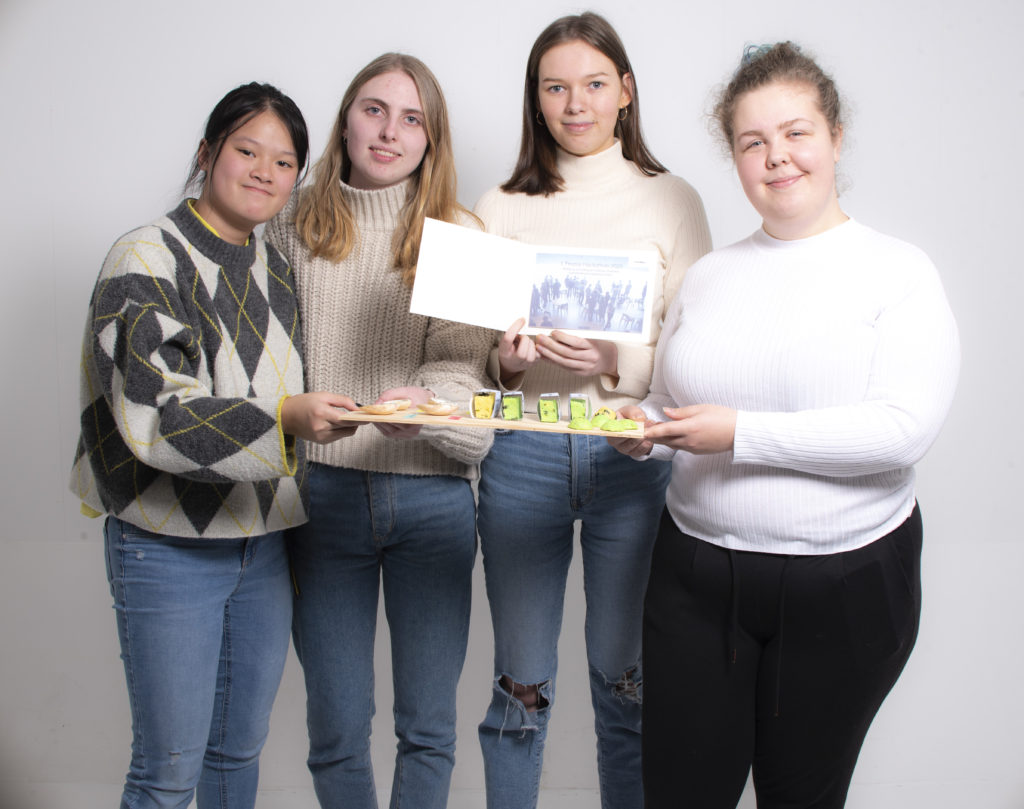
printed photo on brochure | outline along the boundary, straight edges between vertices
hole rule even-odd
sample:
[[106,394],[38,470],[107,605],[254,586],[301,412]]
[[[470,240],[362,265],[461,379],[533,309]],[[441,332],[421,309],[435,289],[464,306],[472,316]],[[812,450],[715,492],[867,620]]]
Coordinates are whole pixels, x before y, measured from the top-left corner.
[[650,342],[652,312],[656,281],[661,277],[660,257],[656,251],[628,251],[532,245],[428,218],[425,222],[410,312],[504,331],[520,316],[527,321],[521,333],[536,334],[558,329],[584,337],[642,343]]

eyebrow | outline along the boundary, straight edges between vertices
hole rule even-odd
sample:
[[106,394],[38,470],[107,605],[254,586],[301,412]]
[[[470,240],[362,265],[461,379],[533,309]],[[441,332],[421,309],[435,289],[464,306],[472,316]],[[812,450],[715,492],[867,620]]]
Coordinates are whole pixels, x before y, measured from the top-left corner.
[[[382,99],[371,97],[364,97],[359,100],[362,103],[373,103],[388,109],[391,109],[391,105]],[[403,114],[407,114],[411,113],[420,115],[424,115],[423,110],[416,108],[406,108],[403,112]]]
[[[244,135],[236,135],[236,140],[260,146],[264,146],[264,144],[254,138]],[[291,150],[284,150],[280,153],[297,157],[297,154]]]
[[[584,76],[583,79],[590,80],[599,77],[607,77],[611,75],[605,71],[600,71]],[[565,79],[544,77],[540,79],[540,82],[565,82]]]
[[[785,129],[800,123],[807,124],[813,126],[813,122],[808,119],[800,118],[799,117],[781,123],[777,128],[777,130]],[[738,134],[737,137],[742,137],[762,134],[762,131],[758,129],[751,129]]]

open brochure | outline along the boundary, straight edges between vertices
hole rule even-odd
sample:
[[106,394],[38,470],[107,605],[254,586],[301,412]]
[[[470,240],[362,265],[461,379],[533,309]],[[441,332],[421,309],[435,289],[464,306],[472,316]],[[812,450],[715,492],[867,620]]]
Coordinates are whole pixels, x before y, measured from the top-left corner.
[[519,317],[527,319],[523,334],[536,334],[558,329],[584,337],[627,342],[650,343],[651,337],[652,302],[662,268],[657,251],[626,251],[533,245],[426,218],[410,308],[410,312],[504,331]]

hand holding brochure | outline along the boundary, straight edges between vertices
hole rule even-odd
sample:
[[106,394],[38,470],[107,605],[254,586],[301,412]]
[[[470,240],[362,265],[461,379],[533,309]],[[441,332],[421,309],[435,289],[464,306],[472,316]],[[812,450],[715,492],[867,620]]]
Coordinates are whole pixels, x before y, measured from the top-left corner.
[[624,251],[531,245],[427,218],[424,225],[410,312],[504,331],[519,317],[527,319],[523,334],[545,333],[557,329],[588,338],[649,344],[651,337],[652,301],[657,291],[662,266],[657,251]]

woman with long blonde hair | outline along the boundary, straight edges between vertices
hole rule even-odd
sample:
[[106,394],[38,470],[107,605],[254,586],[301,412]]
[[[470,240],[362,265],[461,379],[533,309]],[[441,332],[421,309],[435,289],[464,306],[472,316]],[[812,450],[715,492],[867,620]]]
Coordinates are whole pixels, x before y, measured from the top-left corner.
[[[490,431],[435,427],[420,429],[377,423],[378,431],[363,430],[338,452],[310,447],[310,524],[289,537],[296,592],[293,637],[304,672],[308,697],[309,765],[321,807],[376,807],[376,794],[369,751],[373,698],[373,649],[381,581],[392,644],[396,734],[399,742],[390,806],[445,807],[455,747],[455,689],[465,656],[476,543],[474,498],[470,483],[491,443]],[[432,397],[468,400],[473,389],[483,386],[492,333],[481,329],[408,313],[424,216],[466,224],[475,220],[456,200],[455,172],[445,100],[435,77],[421,61],[405,54],[384,54],[362,69],[345,92],[330,141],[315,169],[314,184],[268,226],[268,239],[289,258],[297,277],[308,382],[343,381],[354,398],[365,403],[405,397],[420,405]]]

